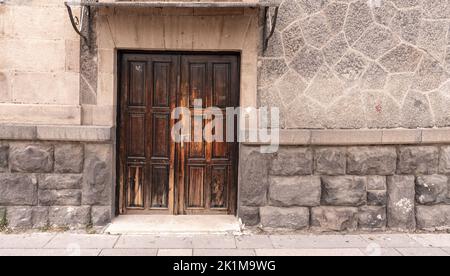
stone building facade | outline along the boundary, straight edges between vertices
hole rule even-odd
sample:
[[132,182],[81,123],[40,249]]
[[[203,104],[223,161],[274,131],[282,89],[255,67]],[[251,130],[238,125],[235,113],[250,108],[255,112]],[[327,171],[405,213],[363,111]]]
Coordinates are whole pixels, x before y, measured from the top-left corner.
[[92,8],[89,23],[83,30],[88,40],[80,39],[71,26],[62,0],[32,1],[5,0],[0,5],[0,46],[4,52],[0,57],[0,227],[23,228],[67,227],[72,228],[105,225],[115,216],[118,205],[117,173],[118,50],[199,51],[229,51],[241,53],[240,102],[243,107],[279,107],[281,112],[280,150],[272,154],[262,154],[258,143],[240,144],[237,215],[247,225],[296,230],[331,231],[381,230],[407,231],[444,229],[450,226],[450,0],[294,0],[274,1],[269,11],[273,14],[275,6],[279,6],[276,28],[266,50],[263,49],[264,6],[258,6],[254,0],[235,1],[255,5],[228,7],[213,4],[232,1],[205,1],[213,3],[210,7],[124,7],[104,6]]

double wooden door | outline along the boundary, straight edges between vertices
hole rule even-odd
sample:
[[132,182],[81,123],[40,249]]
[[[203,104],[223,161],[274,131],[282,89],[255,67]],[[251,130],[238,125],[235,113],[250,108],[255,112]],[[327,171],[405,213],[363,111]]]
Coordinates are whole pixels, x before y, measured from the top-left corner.
[[[229,107],[237,107],[239,103],[239,56],[232,54],[138,53],[124,52],[119,55],[120,64],[119,157],[119,213],[124,214],[234,214],[236,209],[238,144],[236,140],[220,142],[194,138],[199,132],[194,131],[195,126],[205,130],[205,135],[211,134],[221,127],[226,138],[225,123],[209,130],[206,126],[210,125],[215,116],[204,116],[202,110],[212,107],[225,111]],[[183,107],[191,112],[191,139],[186,142],[179,142],[172,139],[172,128],[181,122],[171,116],[176,107]],[[201,99],[202,106],[194,108],[195,103],[199,104]]]

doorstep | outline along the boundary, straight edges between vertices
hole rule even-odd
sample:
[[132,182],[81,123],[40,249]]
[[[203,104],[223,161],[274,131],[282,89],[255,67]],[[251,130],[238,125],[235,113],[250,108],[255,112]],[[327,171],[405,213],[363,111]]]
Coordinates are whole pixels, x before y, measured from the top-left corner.
[[151,235],[180,234],[237,234],[241,233],[241,225],[238,219],[234,216],[218,215],[186,216],[156,215],[124,215],[114,219],[110,225],[106,228],[105,233],[116,235],[120,235],[147,234]]

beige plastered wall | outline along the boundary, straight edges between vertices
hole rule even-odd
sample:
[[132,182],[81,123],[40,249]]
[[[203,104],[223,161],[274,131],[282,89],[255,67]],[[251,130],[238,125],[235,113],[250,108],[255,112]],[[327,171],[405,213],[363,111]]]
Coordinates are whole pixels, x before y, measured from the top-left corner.
[[[79,36],[75,33],[70,25],[63,0],[6,0],[0,6],[0,123],[55,124],[67,124],[76,125],[81,123],[81,111],[79,103]],[[75,8],[74,12],[78,14],[79,10]]]

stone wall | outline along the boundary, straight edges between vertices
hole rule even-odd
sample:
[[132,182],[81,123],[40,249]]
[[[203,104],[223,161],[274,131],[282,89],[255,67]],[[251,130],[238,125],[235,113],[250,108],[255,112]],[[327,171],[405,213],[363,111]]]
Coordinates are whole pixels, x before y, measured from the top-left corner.
[[89,226],[101,226],[110,222],[113,212],[113,148],[111,144],[97,143],[52,142],[41,141],[37,142],[17,141],[8,141],[2,140],[0,144],[0,224],[0,228],[6,226],[13,229],[22,228],[83,228]]
[[284,0],[280,8],[277,28],[267,50],[259,59],[258,98],[260,106],[280,107],[282,116],[282,127],[287,128],[329,129],[392,128],[441,127],[450,126],[450,2],[445,0]]
[[333,231],[347,231],[364,230],[375,231],[386,230],[401,231],[432,230],[450,228],[450,146],[405,146],[322,147],[282,147],[277,154],[261,154],[259,147],[244,146],[241,151],[240,194],[239,216],[248,226],[260,225],[266,229],[281,228],[296,230]]

